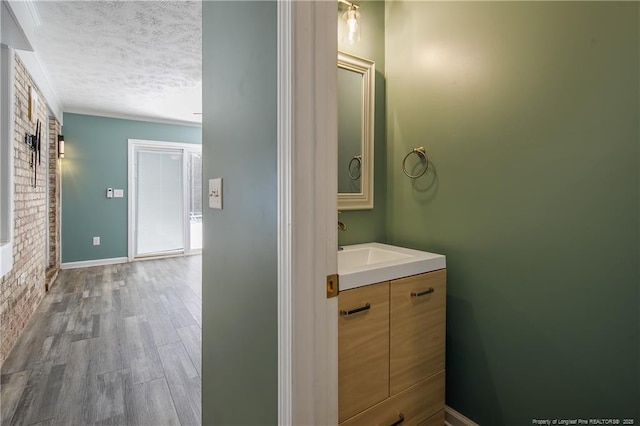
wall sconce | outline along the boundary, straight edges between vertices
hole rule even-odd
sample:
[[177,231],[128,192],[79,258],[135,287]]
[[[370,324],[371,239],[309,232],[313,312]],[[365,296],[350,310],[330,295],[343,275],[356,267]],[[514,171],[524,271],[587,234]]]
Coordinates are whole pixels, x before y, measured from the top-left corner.
[[347,9],[342,16],[342,24],[344,28],[342,32],[343,36],[342,37],[344,41],[352,45],[359,41],[360,41],[360,14],[358,10],[360,6],[357,4],[347,0],[338,0],[338,2],[347,5]]
[[62,135],[58,135],[58,157],[60,158],[64,158],[65,153],[64,142],[64,136]]

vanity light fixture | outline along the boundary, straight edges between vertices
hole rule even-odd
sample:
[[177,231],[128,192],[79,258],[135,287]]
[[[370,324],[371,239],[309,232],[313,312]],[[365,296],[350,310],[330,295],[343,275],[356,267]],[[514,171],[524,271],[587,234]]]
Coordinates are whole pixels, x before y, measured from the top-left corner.
[[347,9],[342,16],[343,26],[344,24],[343,36],[343,40],[352,45],[359,41],[360,41],[360,14],[358,10],[360,6],[353,2],[346,0],[338,0],[338,2],[347,5]]
[[64,136],[62,135],[58,135],[58,157],[60,158],[64,158],[65,151],[64,144]]

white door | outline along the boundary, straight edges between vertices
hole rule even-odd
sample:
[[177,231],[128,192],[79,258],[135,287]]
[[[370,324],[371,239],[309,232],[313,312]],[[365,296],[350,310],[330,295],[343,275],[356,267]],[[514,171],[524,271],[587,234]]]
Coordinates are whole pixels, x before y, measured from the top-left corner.
[[183,169],[183,154],[181,150],[155,150],[137,149],[135,153],[135,167],[136,171],[135,182],[136,205],[135,230],[135,253],[136,257],[184,252],[184,242]]
[[202,188],[201,145],[135,140],[129,140],[129,260],[136,258],[187,253],[202,249]]

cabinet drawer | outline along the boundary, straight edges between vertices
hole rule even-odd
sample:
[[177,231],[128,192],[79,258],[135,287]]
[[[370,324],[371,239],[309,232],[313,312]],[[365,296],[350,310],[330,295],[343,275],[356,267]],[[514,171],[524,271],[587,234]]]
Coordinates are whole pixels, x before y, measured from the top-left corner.
[[[438,412],[444,410],[445,386],[445,373],[442,371],[397,394],[340,424],[340,426],[389,426],[395,424],[403,426],[418,425],[428,420]],[[426,422],[429,426],[437,424]],[[404,419],[401,423],[401,414]]]
[[445,368],[445,315],[446,293],[446,269],[436,271],[397,280],[390,283],[390,383],[390,394],[393,395]]
[[338,299],[339,315],[338,324],[338,374],[339,422],[345,420],[385,399],[389,396],[389,281],[339,293]]

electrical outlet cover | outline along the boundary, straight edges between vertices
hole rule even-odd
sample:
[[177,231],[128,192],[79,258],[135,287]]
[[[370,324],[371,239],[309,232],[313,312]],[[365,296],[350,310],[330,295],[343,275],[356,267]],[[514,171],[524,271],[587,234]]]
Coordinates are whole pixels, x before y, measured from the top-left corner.
[[222,210],[223,206],[223,189],[222,178],[218,178],[214,179],[209,179],[209,207],[212,209],[218,209]]

